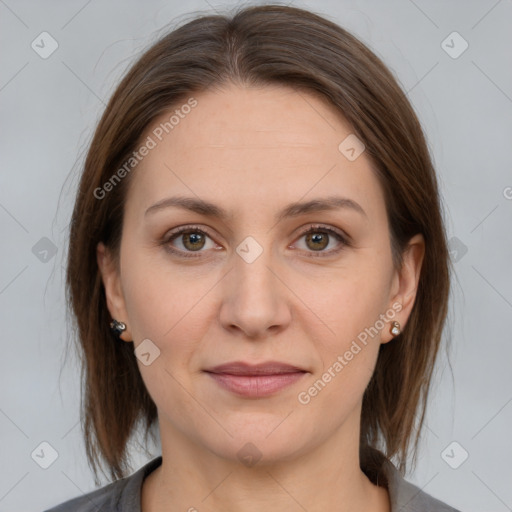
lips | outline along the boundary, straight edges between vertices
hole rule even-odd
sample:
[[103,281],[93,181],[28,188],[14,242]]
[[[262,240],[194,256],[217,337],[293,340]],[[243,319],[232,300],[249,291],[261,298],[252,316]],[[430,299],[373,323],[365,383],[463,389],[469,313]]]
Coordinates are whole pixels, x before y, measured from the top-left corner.
[[298,381],[308,372],[305,370],[296,366],[279,362],[271,361],[258,364],[251,364],[243,362],[232,362],[213,367],[205,371],[220,387],[238,395],[250,398],[260,398],[272,395]]
[[305,372],[305,370],[296,366],[278,362],[271,361],[257,364],[251,364],[243,362],[231,362],[220,365],[207,370],[207,372],[219,374],[244,375],[248,376],[269,375],[276,375],[288,373]]

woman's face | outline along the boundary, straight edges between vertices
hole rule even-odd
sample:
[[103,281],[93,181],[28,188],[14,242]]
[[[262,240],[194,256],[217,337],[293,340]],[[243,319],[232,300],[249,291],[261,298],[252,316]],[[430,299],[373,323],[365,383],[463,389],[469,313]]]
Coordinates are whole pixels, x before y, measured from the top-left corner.
[[[141,143],[151,147],[134,170],[126,204],[118,274],[100,243],[98,254],[111,316],[128,324],[122,339],[133,340],[139,352],[138,364],[148,391],[157,406],[162,439],[176,435],[195,447],[232,460],[253,452],[264,461],[295,457],[334,437],[356,446],[358,442],[361,399],[373,372],[381,343],[389,342],[393,337],[388,330],[394,319],[404,326],[414,299],[422,249],[409,250],[403,270],[398,274],[393,267],[384,196],[365,151],[354,140],[351,129],[323,100],[285,87],[243,88],[235,85],[194,95],[197,104],[192,109],[179,106],[162,116],[146,131]],[[280,363],[265,370],[236,365],[243,364]],[[211,373],[219,365],[235,363],[234,367]],[[167,123],[176,108],[179,110],[170,129]]]

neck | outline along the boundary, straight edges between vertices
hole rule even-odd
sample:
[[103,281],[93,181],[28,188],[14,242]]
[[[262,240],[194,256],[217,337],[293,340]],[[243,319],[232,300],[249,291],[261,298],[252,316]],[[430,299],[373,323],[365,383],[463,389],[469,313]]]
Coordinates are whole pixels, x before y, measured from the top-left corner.
[[346,428],[357,434],[348,437],[340,431],[334,439],[327,439],[313,448],[303,447],[285,461],[281,459],[275,461],[262,459],[252,467],[248,467],[235,460],[222,457],[195,443],[160,420],[160,428],[162,444],[162,464],[145,479],[142,491],[142,512],[162,512],[166,510],[180,510],[194,512],[245,512],[304,511],[313,512],[329,510],[340,512],[361,512],[371,510],[375,512],[390,512],[388,490],[373,484],[359,467],[359,429]]

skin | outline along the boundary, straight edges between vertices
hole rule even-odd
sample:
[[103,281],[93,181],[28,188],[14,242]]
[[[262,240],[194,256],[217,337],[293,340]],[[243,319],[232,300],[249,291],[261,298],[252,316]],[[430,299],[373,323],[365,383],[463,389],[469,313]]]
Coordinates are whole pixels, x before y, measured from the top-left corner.
[[[351,163],[337,147],[353,130],[322,98],[280,86],[259,88],[231,85],[194,95],[199,104],[138,164],[126,200],[119,269],[103,243],[98,244],[98,260],[112,317],[128,324],[122,339],[137,346],[148,337],[161,352],[149,367],[137,360],[143,380],[158,409],[163,464],[145,479],[142,490],[142,511],[153,512],[168,510],[229,511],[390,511],[388,491],[371,483],[359,466],[359,439],[362,396],[373,372],[381,343],[394,342],[389,322],[306,406],[298,402],[298,393],[305,391],[348,349],[357,335],[398,303],[402,310],[393,317],[404,327],[414,302],[424,250],[421,234],[410,240],[401,269],[393,268],[384,195],[365,152]],[[299,366],[308,372],[297,382],[268,398],[243,398],[221,388],[203,369],[240,359],[252,363],[275,360]],[[291,202],[328,197],[336,193],[357,202],[366,214],[347,208],[305,213],[276,222],[274,216]],[[205,199],[227,210],[231,215],[223,220],[175,207],[164,208],[145,216],[146,209],[158,201],[176,195]],[[302,232],[317,223],[349,235],[352,242],[346,246],[330,234],[320,240],[321,251]],[[208,231],[204,243],[187,244],[182,235],[170,242],[165,238],[174,228],[191,224]],[[261,255],[250,264],[240,257],[235,248],[249,235],[264,249]],[[236,453],[249,442],[256,446],[262,457],[252,468],[242,464]],[[159,123],[169,118],[168,112],[147,129],[143,141]],[[165,251],[165,244],[193,257],[188,258]]]

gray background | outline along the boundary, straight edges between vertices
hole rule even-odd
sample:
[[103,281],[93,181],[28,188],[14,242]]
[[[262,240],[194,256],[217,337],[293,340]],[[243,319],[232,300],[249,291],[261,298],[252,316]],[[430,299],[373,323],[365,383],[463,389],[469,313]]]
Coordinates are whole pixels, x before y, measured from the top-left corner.
[[[1,357],[0,362],[0,430],[1,438],[0,511],[39,511],[95,488],[83,451],[79,421],[79,376],[76,358],[62,359],[69,336],[66,323],[63,283],[67,231],[80,165],[97,120],[120,77],[135,57],[156,39],[165,25],[183,22],[185,12],[222,10],[235,2],[194,1],[185,6],[177,1],[30,1],[0,0],[0,36],[1,58],[0,103],[2,122],[0,188],[1,265],[0,270]],[[512,305],[511,242],[512,208],[511,138],[512,130],[511,1],[323,1],[292,2],[326,15],[359,36],[394,70],[423,122],[439,174],[456,272],[450,317],[451,351],[441,352],[416,471],[406,477],[429,493],[466,512],[503,512],[512,509],[512,445],[510,438],[512,419],[512,341],[510,325]],[[45,60],[30,45],[46,30],[60,46]],[[159,451],[154,446],[149,456],[134,448],[134,470]],[[39,445],[46,440],[59,455],[47,470],[39,466],[50,461],[50,451]],[[470,46],[455,59],[464,42],[449,35],[456,30]]]

